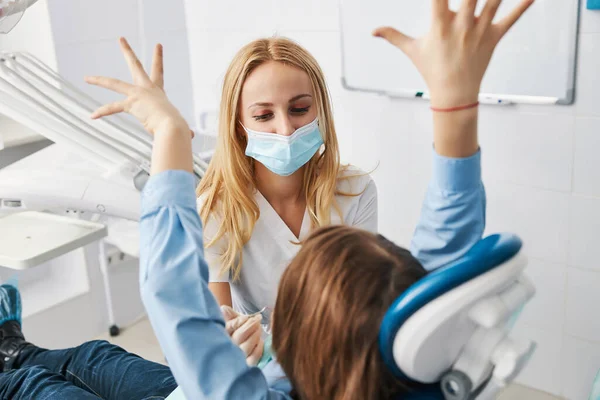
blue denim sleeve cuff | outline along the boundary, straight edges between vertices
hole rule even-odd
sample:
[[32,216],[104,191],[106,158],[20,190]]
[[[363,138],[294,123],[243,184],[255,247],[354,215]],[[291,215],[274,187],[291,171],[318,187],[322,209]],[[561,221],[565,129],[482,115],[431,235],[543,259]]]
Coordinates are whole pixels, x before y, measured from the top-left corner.
[[431,184],[440,190],[454,192],[469,190],[478,187],[481,183],[481,151],[479,150],[474,155],[464,158],[451,158],[440,155],[433,149],[433,175]]
[[150,213],[154,212],[157,208],[173,206],[186,207],[196,210],[195,179],[194,175],[186,171],[180,170],[167,170],[151,176],[144,187],[141,197],[141,213],[142,217]]

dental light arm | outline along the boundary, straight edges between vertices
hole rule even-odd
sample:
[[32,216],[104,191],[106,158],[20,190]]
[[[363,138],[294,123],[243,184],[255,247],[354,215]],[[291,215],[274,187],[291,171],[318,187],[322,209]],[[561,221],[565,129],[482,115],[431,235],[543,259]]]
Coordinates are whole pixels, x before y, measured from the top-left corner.
[[[69,101],[66,103],[72,106],[86,118],[96,109],[103,105],[78,89],[44,64],[39,60],[30,54],[26,53],[19,53],[19,57],[14,59],[20,64],[20,68],[30,76],[39,79],[38,74],[68,90],[60,93],[64,99]],[[152,142],[148,133],[125,118],[119,115],[109,119],[104,119],[100,120],[101,124],[117,134],[112,136],[118,141],[124,140],[146,149],[150,155],[152,147]],[[197,176],[201,178],[208,165],[198,155],[194,154],[194,170]],[[113,119],[119,123],[113,122]]]
[[[89,115],[99,104],[84,94],[34,57],[28,54],[16,53],[2,53],[0,57],[0,89],[9,96],[3,96],[2,102],[5,113],[27,126],[37,130],[29,120],[28,115],[33,114],[45,121],[58,119],[62,129],[55,128],[49,133],[39,132],[56,142],[67,141],[74,142],[68,138],[77,138],[76,142],[88,152],[101,153],[104,157],[121,164],[125,160],[145,172],[149,172],[152,144],[148,134],[130,123],[121,123],[125,118],[105,119],[95,121],[89,120]],[[208,164],[195,155],[194,173],[200,179]],[[12,107],[12,103],[17,103],[17,107]]]
[[[46,209],[72,209],[132,220],[139,219],[139,192],[143,187],[149,175],[153,139],[140,127],[119,115],[92,121],[89,116],[100,104],[67,81],[38,59],[28,53],[0,53],[0,112],[54,142],[53,149],[44,149],[0,170],[0,214],[19,212],[25,209],[39,210]],[[198,180],[202,178],[208,162],[194,154],[194,173]]]

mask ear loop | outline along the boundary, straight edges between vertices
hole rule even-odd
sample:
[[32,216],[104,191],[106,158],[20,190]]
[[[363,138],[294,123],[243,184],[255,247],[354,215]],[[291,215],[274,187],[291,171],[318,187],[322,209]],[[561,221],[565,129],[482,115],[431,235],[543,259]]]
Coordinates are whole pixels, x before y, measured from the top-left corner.
[[[238,131],[238,129],[236,129],[236,133],[240,136],[240,140],[246,141],[244,142],[246,143],[242,146],[245,150],[247,147],[249,142],[248,133],[247,129],[240,120],[237,120],[238,128],[241,127],[241,131]],[[250,163],[251,173],[254,179],[255,164],[252,158],[246,155],[244,156],[249,159],[250,159]],[[254,181],[254,185],[256,186],[256,182]]]
[[246,142],[246,147],[248,143],[248,130],[239,119],[237,122],[236,130],[236,134],[239,135],[240,139],[245,140]]
[[323,143],[322,145],[323,149],[319,156],[319,161],[322,159],[325,153],[325,151],[327,148],[325,136],[323,131],[321,128],[321,120],[322,120],[317,113],[317,118],[316,116],[317,123],[317,127],[319,131],[320,136]]

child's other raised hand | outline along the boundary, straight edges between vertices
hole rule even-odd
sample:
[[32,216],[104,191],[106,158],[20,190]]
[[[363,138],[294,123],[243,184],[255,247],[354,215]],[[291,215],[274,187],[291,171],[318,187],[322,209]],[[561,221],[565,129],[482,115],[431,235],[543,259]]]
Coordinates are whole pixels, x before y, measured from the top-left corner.
[[423,77],[429,89],[432,106],[440,108],[456,107],[477,102],[481,83],[492,56],[494,50],[501,39],[532,4],[535,0],[523,0],[504,18],[496,23],[492,23],[502,0],[488,0],[480,16],[474,15],[478,0],[463,0],[459,12],[454,12],[449,9],[448,0],[432,0],[432,27],[424,37],[414,39],[390,27],[381,27],[374,31],[374,36],[381,37],[400,49],[411,59]]

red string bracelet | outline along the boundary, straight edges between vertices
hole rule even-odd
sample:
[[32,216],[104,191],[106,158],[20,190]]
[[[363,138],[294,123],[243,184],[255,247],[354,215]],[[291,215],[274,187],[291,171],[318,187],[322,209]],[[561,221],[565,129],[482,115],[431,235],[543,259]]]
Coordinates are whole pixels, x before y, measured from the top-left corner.
[[464,110],[473,108],[478,107],[480,103],[478,102],[472,104],[461,106],[449,108],[440,108],[430,107],[431,110],[435,112],[452,112]]

